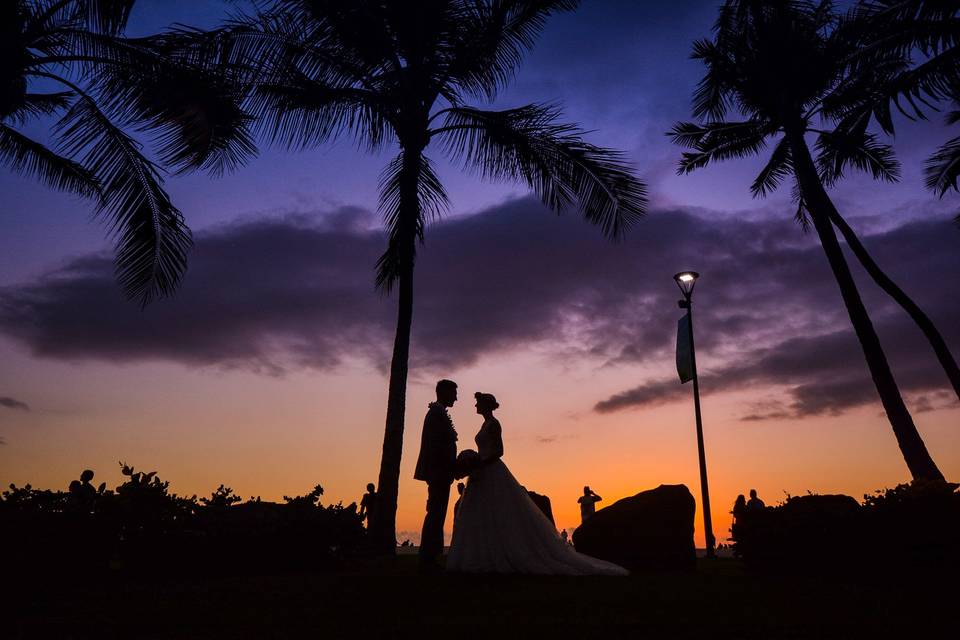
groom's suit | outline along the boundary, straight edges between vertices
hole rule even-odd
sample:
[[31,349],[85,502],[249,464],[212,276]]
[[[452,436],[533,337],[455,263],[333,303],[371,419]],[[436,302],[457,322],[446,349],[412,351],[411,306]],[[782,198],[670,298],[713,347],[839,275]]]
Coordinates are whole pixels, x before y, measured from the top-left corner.
[[457,434],[444,405],[432,402],[424,420],[420,452],[415,471],[414,478],[428,483],[428,496],[420,546],[420,562],[435,563],[443,549],[443,530],[449,499],[450,489],[455,473]]

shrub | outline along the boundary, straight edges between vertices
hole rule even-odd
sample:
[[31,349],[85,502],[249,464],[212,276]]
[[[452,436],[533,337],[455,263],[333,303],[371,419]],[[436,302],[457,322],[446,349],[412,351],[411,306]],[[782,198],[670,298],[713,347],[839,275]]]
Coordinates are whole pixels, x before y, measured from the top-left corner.
[[734,553],[752,568],[764,570],[793,570],[822,572],[833,570],[869,570],[873,567],[902,570],[956,563],[957,556],[952,538],[960,525],[960,495],[955,484],[918,481],[866,495],[862,505],[848,495],[824,495],[788,496],[786,501],[776,506],[741,513],[731,528]]
[[0,547],[5,551],[5,571],[21,576],[45,576],[116,569],[153,572],[218,571],[270,571],[325,567],[364,548],[365,531],[355,505],[320,505],[323,489],[318,485],[304,496],[284,497],[284,503],[263,502],[258,498],[245,502],[223,483],[208,498],[184,497],[169,492],[169,482],[161,480],[155,472],[138,472],[134,467],[121,463],[124,482],[113,491],[91,486],[93,471],[85,471],[67,492],[34,489],[30,484],[20,488],[14,485],[0,495]]

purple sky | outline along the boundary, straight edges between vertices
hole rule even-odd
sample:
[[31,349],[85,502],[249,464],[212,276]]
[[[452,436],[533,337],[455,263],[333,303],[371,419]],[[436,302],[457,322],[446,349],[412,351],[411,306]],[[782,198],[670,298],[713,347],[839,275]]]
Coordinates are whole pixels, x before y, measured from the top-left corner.
[[[747,187],[763,159],[726,163],[685,177],[674,175],[679,152],[663,134],[675,121],[689,118],[689,96],[701,73],[700,64],[688,59],[692,39],[708,35],[717,3],[709,1],[629,3],[587,1],[579,11],[554,18],[516,80],[496,104],[505,108],[533,101],[558,101],[569,118],[591,131],[590,141],[625,150],[641,176],[650,184],[655,203],[733,211],[786,202],[788,193],[778,193],[763,204],[751,200]],[[369,157],[345,141],[317,151],[293,153],[268,148],[246,168],[216,181],[199,174],[169,179],[169,190],[195,230],[249,216],[307,211],[347,205],[373,209],[376,204],[375,180],[391,152]],[[6,231],[0,239],[0,284],[21,281],[68,255],[106,246],[101,225],[89,223],[89,204],[51,192],[37,183],[0,171],[0,192],[5,196],[0,221]],[[940,125],[903,123],[898,149],[905,168],[901,186],[877,188],[868,179],[854,178],[837,190],[840,201],[853,203],[857,213],[874,214],[926,196],[920,189],[919,164],[944,136]],[[238,3],[215,0],[204,2],[140,0],[130,27],[135,34],[156,31],[175,22],[208,27]],[[483,183],[436,158],[452,201],[451,215],[463,215],[526,193],[520,185]],[[43,138],[48,122],[28,126],[28,132]]]

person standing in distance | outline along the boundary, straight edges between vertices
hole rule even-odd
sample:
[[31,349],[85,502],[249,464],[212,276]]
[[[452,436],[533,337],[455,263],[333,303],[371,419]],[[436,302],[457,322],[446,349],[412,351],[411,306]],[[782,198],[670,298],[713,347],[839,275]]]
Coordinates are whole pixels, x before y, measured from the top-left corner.
[[367,489],[367,493],[363,495],[360,503],[359,516],[362,521],[366,521],[368,528],[376,503],[378,495],[375,490],[375,485],[372,483],[368,483],[366,487]]
[[595,503],[601,501],[602,497],[593,492],[589,486],[584,486],[584,494],[577,500],[580,506],[581,518],[582,523],[595,514]]

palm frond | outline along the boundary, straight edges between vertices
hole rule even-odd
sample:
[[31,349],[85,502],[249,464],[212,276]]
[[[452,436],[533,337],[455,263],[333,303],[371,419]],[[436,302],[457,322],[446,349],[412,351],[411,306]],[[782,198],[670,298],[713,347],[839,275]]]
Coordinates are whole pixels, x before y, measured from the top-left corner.
[[829,187],[843,178],[845,169],[851,167],[864,172],[869,172],[874,179],[895,183],[900,178],[900,164],[894,155],[892,146],[878,143],[875,135],[862,131],[849,133],[831,132],[822,132],[816,140],[817,163],[821,179]]
[[766,146],[766,138],[776,131],[769,125],[761,121],[750,120],[741,122],[714,122],[701,125],[694,123],[677,123],[667,135],[676,143],[684,147],[693,148],[694,152],[684,152],[678,167],[678,174],[685,174],[707,166],[710,162],[735,158],[741,158],[756,154]]
[[957,22],[960,5],[956,0],[893,0],[875,1],[861,0],[853,8],[850,14],[850,25],[857,29],[862,50],[857,57],[868,62],[877,51],[894,49],[908,53],[914,49],[924,52],[928,55],[934,55],[960,43],[960,33]]
[[103,97],[102,108],[115,117],[135,125],[140,130],[151,134],[162,162],[180,172],[200,169],[218,175],[243,165],[257,153],[250,127],[252,118],[241,107],[242,96],[238,88],[220,74],[195,67],[180,64],[169,54],[164,61],[159,61],[147,68],[125,69],[117,73],[101,74],[96,91]]
[[511,0],[465,1],[453,3],[461,6],[460,17],[449,55],[447,74],[448,79],[469,95],[492,99],[502,87],[512,79],[524,55],[531,50],[549,18],[556,14],[575,10],[580,4],[579,0]]
[[125,29],[136,0],[31,0],[25,4],[29,11],[25,32],[34,37],[66,28],[80,29],[105,35],[118,35]]
[[122,32],[125,28],[136,0],[72,0],[74,4],[90,29],[104,33],[117,34]]
[[53,115],[68,108],[74,95],[73,92],[57,92],[53,93],[25,93],[17,111],[8,116],[7,121],[14,125],[22,125],[35,118]]
[[799,182],[795,177],[791,190],[791,197],[797,208],[794,217],[795,222],[800,226],[803,233],[807,234],[811,230],[812,224],[804,195],[800,186]]
[[[448,196],[431,162],[427,157],[420,155],[412,161],[402,152],[390,162],[381,175],[379,188],[380,196],[379,209],[383,216],[389,239],[387,249],[376,264],[376,287],[380,290],[389,293],[400,274],[405,251],[416,249],[407,234],[423,240],[424,229],[427,219],[437,219],[449,206]],[[415,183],[415,199],[410,199],[404,189],[406,183]],[[409,261],[415,259],[411,254]]]
[[0,124],[0,160],[22,175],[38,179],[54,189],[93,198],[99,194],[99,184],[94,174],[75,161],[57,154],[40,143],[33,140],[5,125]]
[[736,64],[730,57],[728,53],[722,50],[717,43],[707,40],[696,40],[693,45],[692,59],[701,60],[707,68],[705,75],[698,84],[694,92],[693,103],[693,113],[695,117],[712,121],[718,121],[722,120],[731,104],[729,79],[736,76],[734,72]]
[[465,168],[477,170],[483,178],[499,180],[523,179],[548,207],[558,212],[575,205],[588,221],[599,226],[607,236],[617,238],[645,213],[647,202],[645,185],[633,176],[630,168],[618,152],[589,144],[582,139],[584,132],[575,126],[560,121],[560,112],[552,106],[534,104],[502,111],[488,111],[465,107],[452,108],[446,111],[443,126],[433,132],[451,158],[462,160]]
[[[907,63],[904,69],[884,82],[876,83],[876,102],[882,103],[875,115],[886,132],[893,133],[894,122],[886,114],[892,106],[910,119],[926,118],[936,107],[933,102],[960,94],[960,3],[955,0],[896,0],[892,1],[861,1],[856,4],[845,23],[846,37],[855,44],[855,52],[847,62],[851,70],[850,76],[869,75],[892,59],[899,58]],[[912,65],[914,59],[919,59],[919,63]]]
[[284,85],[263,85],[258,88],[249,104],[250,113],[258,119],[257,132],[286,147],[300,149],[314,147],[344,135],[352,135],[356,141],[371,150],[378,150],[393,139],[393,129],[388,119],[389,109],[381,95],[362,89],[351,87],[329,87],[300,76],[291,79]]
[[41,69],[49,70],[55,65],[67,65],[80,77],[86,80],[98,80],[98,74],[151,69],[158,61],[154,51],[149,49],[150,39],[127,38],[108,33],[99,33],[80,26],[69,25],[38,34],[29,46],[39,53],[32,59],[31,70]]
[[303,12],[279,2],[271,11],[259,11],[252,15],[239,15],[227,21],[224,27],[205,35],[223,49],[223,60],[237,69],[247,69],[247,80],[261,84],[282,84],[288,81],[292,72],[305,76],[324,85],[341,87],[354,85],[370,89],[375,75],[385,67],[384,60],[368,63],[342,46],[328,24],[318,25],[313,21],[304,19]]
[[101,205],[97,214],[108,217],[108,225],[116,247],[115,267],[117,279],[127,296],[145,306],[157,296],[167,296],[173,293],[186,270],[187,256],[192,243],[191,235],[180,212],[176,209],[163,189],[162,180],[156,167],[141,154],[140,145],[110,121],[90,97],[82,95],[55,127],[66,153],[83,161],[98,177],[103,188]]
[[942,198],[949,189],[958,190],[958,177],[960,177],[960,137],[956,137],[949,140],[939,148],[925,163],[924,169],[925,183],[926,187]]
[[787,138],[783,137],[774,149],[767,163],[752,184],[750,189],[753,197],[764,197],[778,188],[782,180],[792,175],[794,171],[791,151]]

